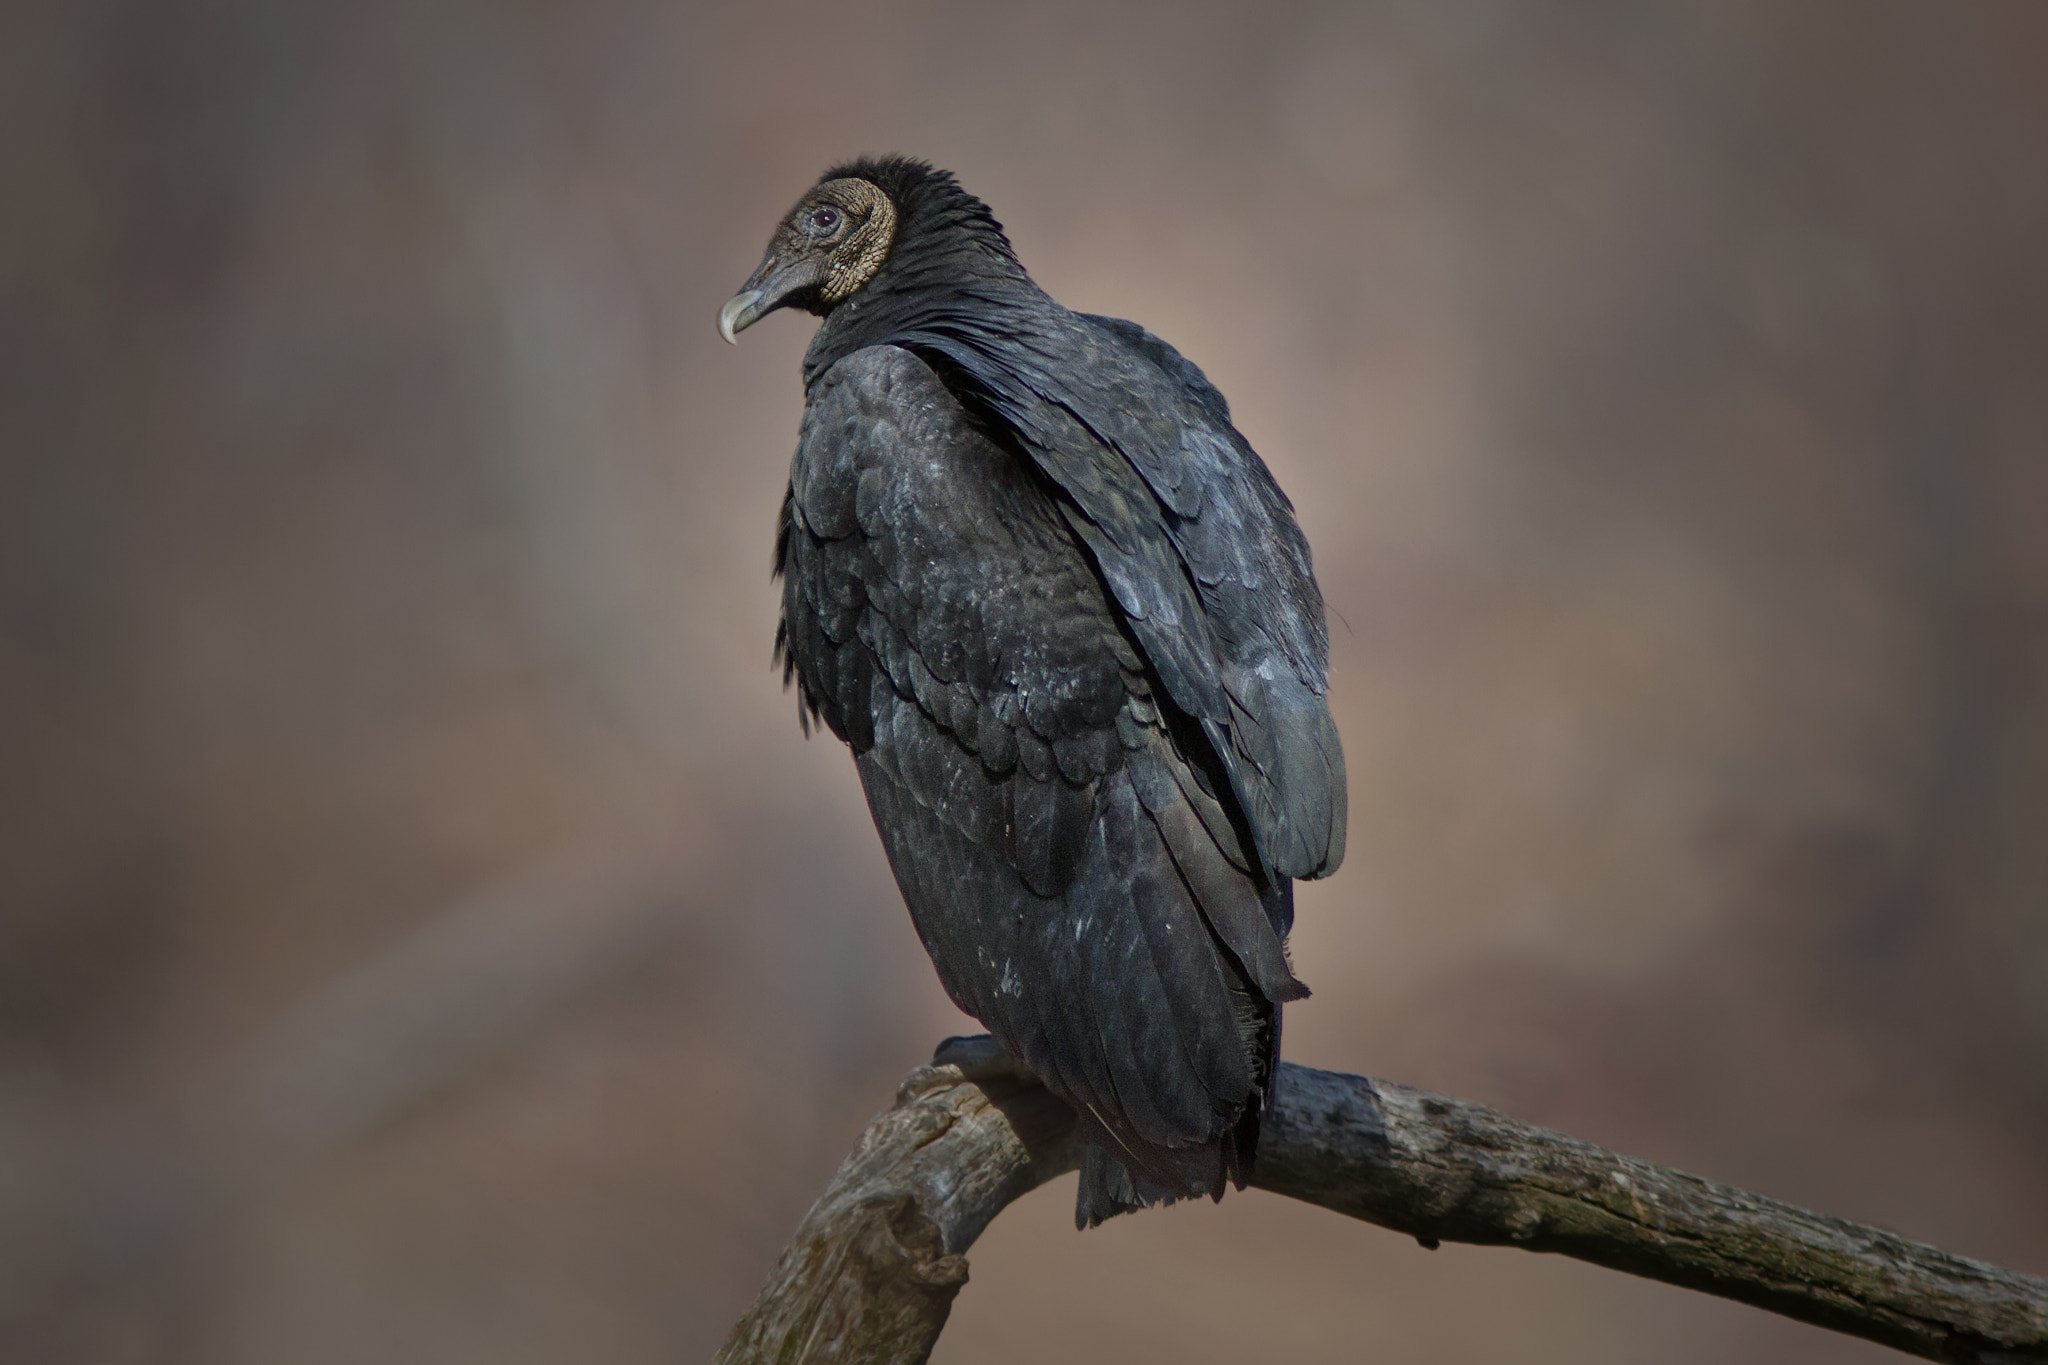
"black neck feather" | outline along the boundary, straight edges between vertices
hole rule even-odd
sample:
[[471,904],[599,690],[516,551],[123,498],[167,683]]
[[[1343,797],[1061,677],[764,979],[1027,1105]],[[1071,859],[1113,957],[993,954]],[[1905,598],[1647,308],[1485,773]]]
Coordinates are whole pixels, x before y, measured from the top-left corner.
[[898,209],[896,240],[884,264],[862,289],[828,313],[805,358],[805,378],[807,385],[839,359],[865,346],[903,342],[936,329],[944,332],[976,315],[985,323],[992,309],[1051,305],[1022,268],[1002,228],[985,203],[961,188],[952,174],[900,156],[855,161],[831,168],[822,179],[863,178],[879,186]]

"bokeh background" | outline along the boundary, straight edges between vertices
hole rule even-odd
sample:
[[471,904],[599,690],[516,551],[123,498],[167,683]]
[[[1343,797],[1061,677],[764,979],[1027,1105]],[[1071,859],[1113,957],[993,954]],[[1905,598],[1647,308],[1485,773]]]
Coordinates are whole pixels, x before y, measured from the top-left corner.
[[[941,5],[81,0],[8,6],[0,40],[0,1355],[11,1362],[606,1363],[707,1360],[861,1123],[940,1036],[963,1029],[918,949],[837,743],[803,739],[770,664],[772,526],[797,423],[806,319],[777,315],[728,350],[712,324],[784,209],[835,159],[891,149],[932,157],[993,204],[1037,278],[1067,304],[1141,319],[1206,368],[1299,505],[1333,614],[1332,698],[1349,756],[1353,833],[1341,875],[1303,890],[1295,958],[1317,995],[1289,1012],[1288,1055],[1473,1097],[1594,1140],[2020,1268],[2048,1274],[2048,7],[2035,0]],[[981,1243],[939,1361],[1878,1362],[1885,1353],[1744,1309],[1551,1258],[1414,1243],[1258,1192],[1072,1232],[1070,1179],[1013,1207]]]

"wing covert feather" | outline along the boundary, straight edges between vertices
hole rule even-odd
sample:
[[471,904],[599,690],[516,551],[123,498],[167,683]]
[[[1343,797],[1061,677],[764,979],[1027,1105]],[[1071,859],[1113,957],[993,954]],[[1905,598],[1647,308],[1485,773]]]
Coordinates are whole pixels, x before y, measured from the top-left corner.
[[1136,323],[1071,313],[1044,299],[1037,314],[1005,316],[1000,334],[988,320],[966,315],[904,336],[904,343],[955,368],[1034,461],[1072,500],[1063,509],[1175,704],[1199,721],[1224,763],[1264,864],[1275,877],[1320,877],[1334,871],[1343,857],[1346,804],[1342,755],[1326,702],[1327,626],[1307,544],[1289,503],[1259,457],[1230,423],[1227,404],[1196,367]]

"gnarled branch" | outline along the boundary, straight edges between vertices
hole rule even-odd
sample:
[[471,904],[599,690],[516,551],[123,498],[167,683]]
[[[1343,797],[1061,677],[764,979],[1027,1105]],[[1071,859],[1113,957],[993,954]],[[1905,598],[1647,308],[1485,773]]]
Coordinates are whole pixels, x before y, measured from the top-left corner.
[[[1993,1365],[2048,1362],[2048,1282],[1609,1151],[1466,1102],[1382,1081],[1285,1064],[1263,1128],[1254,1185],[1409,1234],[1428,1245],[1451,1241],[1549,1251],[1739,1301],[1935,1360]],[[906,1077],[893,1108],[875,1118],[806,1217],[719,1357],[722,1365],[924,1361],[968,1275],[964,1254],[988,1223],[1013,1199],[1075,1166],[1078,1156],[1071,1113],[984,1037],[948,1040],[933,1062]]]

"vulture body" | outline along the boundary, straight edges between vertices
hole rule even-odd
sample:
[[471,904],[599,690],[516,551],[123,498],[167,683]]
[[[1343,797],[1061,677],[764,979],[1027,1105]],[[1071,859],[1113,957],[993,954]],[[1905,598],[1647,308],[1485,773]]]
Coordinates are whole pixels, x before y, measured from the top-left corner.
[[1346,792],[1341,752],[1325,699],[1327,640],[1323,604],[1291,506],[1199,370],[1137,324],[1067,311],[1031,282],[987,207],[929,165],[891,157],[835,167],[780,224],[765,261],[720,315],[727,338],[775,307],[797,305],[824,317],[803,364],[807,402],[775,550],[785,589],[777,647],[801,706],[851,747],[874,819],[917,930],[949,995],[1078,1112],[1088,1140],[1076,1213],[1083,1227],[1130,1208],[1244,1185],[1277,1068],[1282,1003],[1306,995],[1285,954],[1294,879],[1328,875],[1342,858]]

